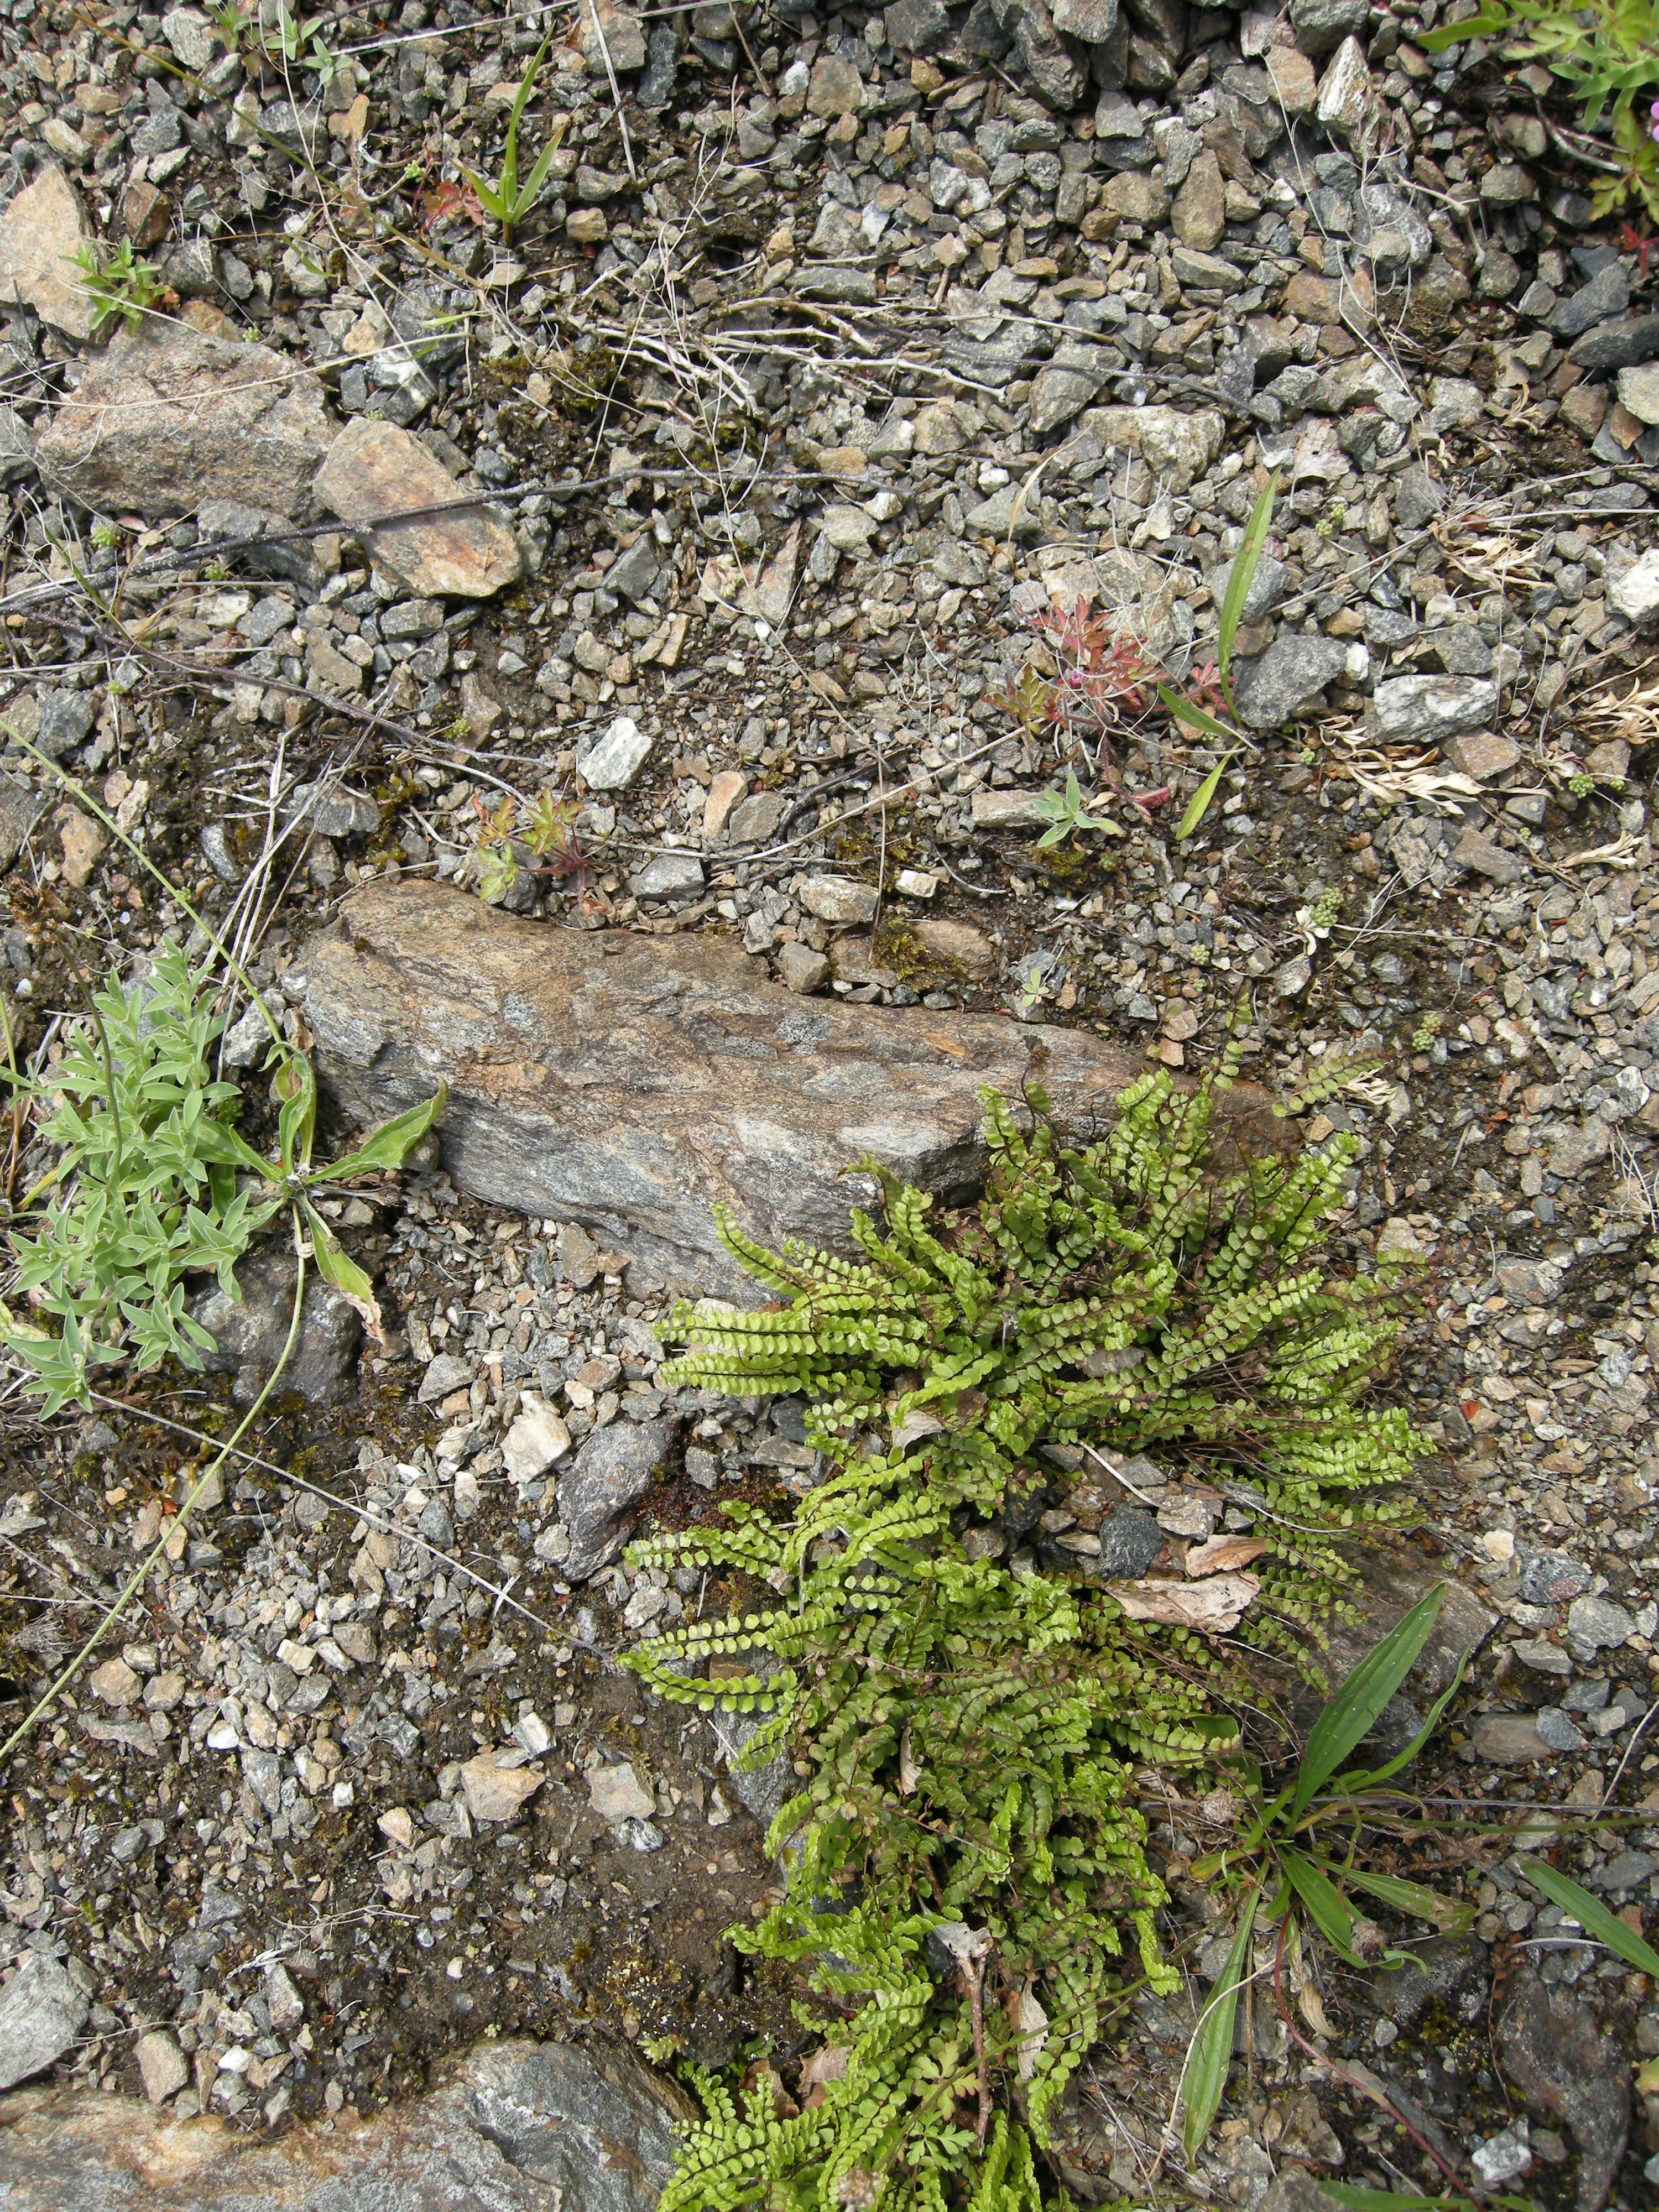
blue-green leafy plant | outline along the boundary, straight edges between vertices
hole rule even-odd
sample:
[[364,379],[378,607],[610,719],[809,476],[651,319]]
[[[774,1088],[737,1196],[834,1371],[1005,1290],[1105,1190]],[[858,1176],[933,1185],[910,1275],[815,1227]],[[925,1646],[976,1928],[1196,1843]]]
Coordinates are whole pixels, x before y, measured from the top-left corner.
[[1659,107],[1650,98],[1659,88],[1659,0],[1593,0],[1577,8],[1563,0],[1481,0],[1474,12],[1424,33],[1417,42],[1431,53],[1476,39],[1500,39],[1516,33],[1504,52],[1513,61],[1539,60],[1579,98],[1584,129],[1594,131],[1605,119],[1622,163],[1620,169],[1597,185],[1593,196],[1594,216],[1600,220],[1636,198],[1651,221],[1659,222],[1659,146],[1654,142]]
[[[186,1309],[190,1278],[210,1272],[235,1298],[234,1267],[254,1237],[282,1211],[292,1213],[296,1235],[309,1242],[319,1273],[356,1306],[373,1328],[380,1322],[370,1279],[344,1250],[313,1200],[319,1187],[358,1175],[399,1169],[441,1113],[447,1091],[381,1126],[345,1159],[313,1164],[318,1093],[310,1060],[286,1039],[267,1011],[272,1043],[267,1063],[278,1119],[276,1157],[262,1157],[237,1130],[242,1092],[212,1073],[212,1048],[225,1024],[216,1006],[222,979],[167,944],[140,978],[114,975],[88,997],[85,1025],[71,1030],[64,1055],[40,1079],[0,1069],[0,1078],[42,1111],[40,1141],[55,1158],[13,1216],[9,1239],[27,1319],[0,1305],[0,1345],[23,1365],[44,1418],[71,1402],[89,1405],[97,1369],[149,1370],[169,1357],[197,1370],[211,1340]],[[65,787],[155,873],[149,860],[72,779],[53,769]]]
[[987,1093],[988,1192],[978,1207],[935,1219],[930,1199],[876,1167],[884,1218],[854,1212],[853,1261],[792,1243],[775,1255],[720,1217],[724,1243],[779,1303],[752,1311],[708,1303],[678,1307],[670,1327],[690,1348],[669,1372],[677,1382],[744,1395],[803,1391],[827,1474],[781,1523],[751,1507],[727,1507],[725,1524],[637,1545],[641,1564],[693,1564],[737,1577],[757,1595],[726,1618],[685,1625],[641,1646],[626,1662],[666,1699],[753,1717],[748,1761],[787,1757],[798,1780],[768,1839],[788,1869],[784,1898],[738,1945],[809,1967],[820,2006],[800,2015],[839,2055],[802,2111],[785,2114],[768,2085],[744,2095],[699,2073],[708,2118],[687,2135],[663,2212],[732,2212],[744,2204],[821,2212],[880,2205],[948,2212],[1036,2212],[1036,2158],[1067,2081],[1133,1989],[1175,1987],[1152,1919],[1164,1893],[1146,1856],[1140,1776],[1158,1764],[1202,1770],[1238,1748],[1228,1695],[1243,1688],[1239,1659],[1193,1628],[1133,1616],[1129,1585],[1043,1566],[1019,1539],[1037,1522],[1055,1454],[1107,1468],[1103,1490],[1123,1481],[1120,1455],[1146,1453],[1238,1502],[1259,1542],[1237,1640],[1316,1674],[1323,1623],[1352,1581],[1343,1540],[1406,1517],[1395,1486],[1425,1446],[1398,1409],[1364,1403],[1395,1336],[1382,1285],[1333,1276],[1316,1257],[1355,1149],[1340,1134],[1323,1151],[1218,1170],[1209,1145],[1214,1094],[1234,1077],[1236,1047],[1184,1097],[1159,1070],[1129,1087],[1105,1136],[1073,1146],[1035,1087],[1029,1129],[1003,1098]]

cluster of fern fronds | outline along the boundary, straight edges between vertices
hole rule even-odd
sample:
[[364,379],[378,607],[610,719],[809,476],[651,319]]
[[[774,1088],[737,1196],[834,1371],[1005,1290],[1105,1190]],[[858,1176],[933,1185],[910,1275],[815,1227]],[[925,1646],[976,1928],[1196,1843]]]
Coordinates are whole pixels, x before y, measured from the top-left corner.
[[1064,2086],[1131,1986],[1175,1987],[1152,1923],[1164,1894],[1146,1857],[1139,1776],[1152,1763],[1203,1766],[1237,1742],[1226,1698],[1243,1686],[1235,1658],[1194,1632],[1130,1620],[1107,1583],[1047,1572],[991,1534],[1048,1482],[1038,1449],[1081,1441],[1113,1457],[1148,1451],[1246,1499],[1266,1550],[1240,1638],[1307,1667],[1351,1572],[1340,1539],[1404,1510],[1388,1492],[1425,1447],[1399,1411],[1360,1402],[1389,1357],[1395,1327],[1376,1279],[1336,1279],[1316,1259],[1355,1152],[1352,1140],[1217,1175],[1208,1142],[1215,1091],[1232,1079],[1233,1059],[1183,1097],[1160,1070],[1129,1088],[1104,1139],[1073,1147],[1034,1090],[1029,1133],[1005,1099],[987,1094],[988,1190],[978,1208],[930,1228],[931,1200],[881,1171],[883,1224],[855,1211],[856,1261],[792,1245],[777,1256],[721,1219],[726,1248],[786,1304],[750,1312],[710,1303],[680,1307],[671,1327],[690,1348],[671,1377],[737,1394],[807,1393],[809,1434],[830,1470],[784,1524],[735,1507],[724,1525],[635,1547],[641,1564],[696,1564],[770,1588],[778,1602],[656,1638],[628,1661],[665,1698],[763,1717],[746,1759],[786,1755],[802,1780],[769,1838],[788,1869],[785,1898],[740,1944],[775,1959],[810,1961],[830,2055],[800,2111],[768,2075],[746,2094],[701,2077],[708,2119],[688,2136],[663,2212],[721,2212],[749,2203],[829,2212],[878,2204],[939,2212],[1034,2212],[1042,2201],[1035,2157]]

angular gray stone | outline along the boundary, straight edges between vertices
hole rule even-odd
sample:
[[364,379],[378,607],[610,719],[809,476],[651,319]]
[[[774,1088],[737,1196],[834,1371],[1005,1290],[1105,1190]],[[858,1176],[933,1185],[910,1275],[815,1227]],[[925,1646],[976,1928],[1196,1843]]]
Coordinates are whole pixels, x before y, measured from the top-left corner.
[[139,2038],[134,2051],[145,2094],[151,2105],[161,2103],[184,2087],[190,2076],[190,2069],[174,2037],[165,2030],[150,2030]]
[[1095,400],[1106,380],[1107,368],[1103,362],[1098,369],[1051,364],[1043,368],[1034,380],[1030,405],[1030,426],[1033,433],[1040,435],[1068,422]]
[[1629,366],[1619,372],[1618,394],[1620,404],[1638,420],[1648,425],[1659,425],[1659,362]]
[[[374,1121],[428,1098],[441,1076],[451,1095],[438,1131],[443,1164],[460,1188],[526,1214],[582,1221],[683,1285],[752,1301],[756,1289],[717,1243],[708,1207],[722,1198],[747,1231],[774,1240],[789,1232],[844,1249],[852,1189],[841,1170],[866,1152],[930,1190],[963,1187],[981,1172],[980,1085],[1018,1092],[1030,1048],[1016,1024],[989,1016],[951,1014],[944,1042],[936,1012],[800,1000],[763,978],[739,950],[708,938],[598,935],[513,920],[452,888],[406,878],[367,888],[347,901],[342,923],[308,941],[305,1009],[325,1089],[355,1121]],[[1107,1113],[1139,1062],[1088,1032],[1045,1030],[1046,1084],[1066,1116]],[[1249,1119],[1255,1107],[1235,1089],[1223,1111]]]
[[704,872],[702,862],[690,853],[668,853],[653,856],[643,867],[629,874],[629,886],[636,897],[656,898],[691,896],[703,888]]
[[1011,482],[969,510],[964,519],[966,528],[975,535],[1001,538],[1041,535],[1042,526],[1040,493],[1027,493],[1023,485]]
[[1370,17],[1369,0],[1291,0],[1291,20],[1300,51],[1316,59],[1334,50],[1346,37],[1364,35]]
[[572,1583],[584,1581],[617,1556],[626,1539],[629,1510],[647,1492],[663,1465],[680,1426],[677,1416],[641,1423],[617,1420],[586,1437],[570,1468],[557,1480],[558,1519],[569,1529],[572,1547],[562,1569],[565,1578]]
[[58,1960],[31,1950],[0,1995],[0,2089],[8,2089],[55,2063],[70,2046],[86,2019],[89,2002]]
[[1402,240],[1406,249],[1405,258],[1412,268],[1421,268],[1431,258],[1435,240],[1426,221],[1407,198],[1381,182],[1364,185],[1353,205],[1353,234],[1357,243],[1372,249],[1374,259],[1398,262],[1397,250],[1383,253],[1381,242],[1385,236]]
[[826,875],[811,878],[800,890],[800,902],[806,911],[818,918],[836,924],[868,924],[873,920],[878,902],[875,886],[840,876]]
[[91,696],[84,691],[51,689],[39,694],[40,720],[33,742],[40,751],[57,761],[83,744],[93,726],[95,705]]
[[1318,88],[1316,119],[1326,130],[1357,152],[1364,147],[1376,129],[1377,106],[1373,82],[1358,39],[1351,35],[1342,40]]
[[1417,675],[1384,679],[1376,684],[1368,716],[1379,736],[1391,741],[1431,738],[1438,740],[1464,730],[1476,729],[1491,721],[1498,711],[1498,696],[1495,684],[1475,677]]
[[1200,408],[1188,411],[1164,405],[1144,406],[1112,405],[1089,410],[1084,419],[1083,428],[1093,431],[1108,448],[1139,454],[1156,477],[1168,477],[1170,489],[1176,497],[1184,496],[1196,479],[1205,475],[1218,456],[1226,429],[1225,418],[1214,408]]
[[1477,427],[1484,416],[1484,397],[1479,386],[1468,380],[1435,376],[1429,384],[1429,404],[1421,421],[1425,434],[1438,437],[1451,429],[1468,429]]
[[607,791],[625,789],[631,784],[650,755],[653,740],[628,715],[618,716],[601,732],[595,732],[577,744],[576,771],[591,789]]
[[877,304],[878,294],[874,272],[869,270],[823,262],[798,268],[788,279],[789,289],[800,297],[826,305],[872,306]]
[[161,320],[119,333],[58,408],[36,445],[42,476],[52,488],[109,513],[135,512],[147,517],[194,512],[204,500],[224,498],[291,518],[299,513],[333,434],[324,407],[323,386],[314,374],[268,348],[207,337],[175,321]]
[[1647,314],[1605,322],[1586,332],[1570,347],[1569,358],[1576,365],[1589,370],[1619,369],[1659,357],[1659,314]]
[[[295,1264],[290,1249],[277,1243],[255,1251],[239,1263],[234,1273],[242,1299],[234,1303],[216,1284],[192,1304],[191,1315],[214,1337],[216,1348],[203,1355],[209,1373],[234,1372],[234,1396],[239,1405],[250,1404],[276,1365],[291,1325]],[[297,1392],[314,1405],[331,1404],[347,1395],[353,1387],[363,1325],[344,1296],[307,1267],[300,1336],[277,1386],[278,1393]]]
[[1054,28],[1064,35],[1076,39],[1088,46],[1104,45],[1112,36],[1117,24],[1119,14],[1118,0],[1055,0],[1050,13]]
[[1634,1622],[1625,1607],[1607,1599],[1587,1595],[1576,1598],[1568,1608],[1566,1630],[1571,1641],[1594,1650],[1617,1648],[1627,1641],[1634,1631]]
[[1523,879],[1529,872],[1526,861],[1517,854],[1495,843],[1471,827],[1464,830],[1453,849],[1451,857],[1455,864],[1503,886]]
[[951,28],[951,19],[943,0],[893,0],[884,13],[887,42],[898,51],[925,56],[935,53],[949,40]]
[[1629,276],[1620,260],[1608,263],[1559,306],[1550,321],[1554,336],[1563,340],[1577,339],[1602,322],[1624,315],[1630,302]]
[[1088,70],[1075,46],[1069,46],[1060,34],[1043,0],[1021,0],[1013,51],[1041,98],[1057,113],[1067,114],[1080,103],[1089,81]]
[[198,74],[207,70],[225,46],[223,36],[207,15],[198,9],[187,6],[176,8],[162,16],[161,27],[164,38],[178,60],[187,70]]
[[[1261,622],[1290,595],[1294,580],[1287,566],[1265,552],[1260,556],[1247,591],[1239,617],[1246,628]],[[1208,580],[1218,614],[1224,603],[1237,559],[1212,572]]]
[[1643,622],[1659,610],[1659,549],[1650,549],[1627,569],[1608,581],[1607,595],[1614,610],[1633,623]]
[[1424,468],[1414,465],[1401,472],[1395,495],[1395,519],[1401,528],[1419,529],[1443,509],[1445,495]]
[[1133,1580],[1145,1575],[1165,1542],[1164,1534],[1154,1515],[1129,1506],[1114,1510],[1102,1522],[1099,1529],[1100,1552],[1097,1557],[1082,1559],[1079,1562],[1091,1576],[1106,1580]]
[[1171,264],[1176,279],[1183,289],[1196,289],[1229,295],[1244,289],[1245,273],[1234,263],[1220,256],[1178,243],[1171,250]]
[[0,874],[3,874],[15,860],[26,840],[50,811],[51,801],[46,795],[9,774],[0,774]]
[[1584,1740],[1581,1733],[1559,1707],[1548,1706],[1540,1709],[1534,1717],[1538,1736],[1551,1749],[1559,1753],[1571,1753],[1581,1748]]
[[1400,1966],[1379,1970],[1371,1978],[1371,1993],[1380,2014],[1404,2029],[1414,2022],[1427,2006],[1455,2013],[1468,2022],[1478,2019],[1486,2002],[1491,1983],[1488,1948],[1477,1936],[1437,1936],[1413,1948],[1408,1962]]
[[673,2166],[674,2130],[693,2117],[689,2100],[623,2050],[601,2044],[587,2048],[516,2040],[485,2041],[437,2071],[439,2087],[357,2124],[335,2119],[294,2127],[277,2140],[210,2116],[180,2125],[170,2113],[137,2100],[70,2089],[21,2100],[8,2110],[3,2153],[7,2212],[434,2212],[438,2203],[505,2212],[653,2212]]
[[1328,685],[1343,675],[1348,650],[1344,641],[1292,633],[1276,638],[1263,654],[1242,667],[1235,685],[1239,715],[1248,727],[1258,730],[1273,729],[1314,705]]

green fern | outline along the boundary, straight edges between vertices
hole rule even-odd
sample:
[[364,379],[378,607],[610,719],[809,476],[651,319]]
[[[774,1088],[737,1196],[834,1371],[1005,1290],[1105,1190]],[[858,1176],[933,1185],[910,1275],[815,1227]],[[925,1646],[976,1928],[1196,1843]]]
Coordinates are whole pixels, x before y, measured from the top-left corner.
[[[1128,1088],[1108,1135],[1079,1150],[1065,1142],[1040,1091],[1027,1133],[1006,1099],[987,1092],[988,1192],[976,1210],[932,1225],[932,1200],[865,1161],[883,1189],[883,1221],[854,1212],[854,1261],[791,1244],[775,1255],[720,1215],[725,1245],[783,1304],[756,1310],[683,1304],[670,1327],[690,1348],[668,1379],[741,1394],[804,1392],[828,1474],[781,1525],[739,1504],[721,1525],[635,1546],[639,1564],[697,1565],[771,1589],[781,1601],[655,1638],[626,1661],[663,1698],[760,1717],[745,1762],[787,1754],[804,1779],[768,1839],[787,1867],[783,1901],[736,1942],[772,1959],[806,1962],[825,2012],[802,2022],[847,2051],[846,2073],[798,2115],[699,2076],[708,2118],[688,2135],[662,2212],[729,2212],[749,2203],[823,2212],[878,2204],[924,2212],[1039,2212],[1034,2157],[1067,2081],[1131,1987],[1176,1988],[1153,1923],[1165,1893],[1146,1861],[1139,1797],[1147,1766],[1204,1767],[1237,1746],[1225,1699],[1245,1690],[1242,1659],[1194,1631],[1132,1620],[1109,1582],[1042,1567],[1027,1548],[998,1558],[996,1535],[1033,1527],[1053,1474],[1035,1455],[1084,1444],[1111,1460],[1153,1452],[1170,1476],[1242,1499],[1266,1548],[1236,1641],[1317,1675],[1316,1650],[1354,1576],[1341,1541],[1405,1515],[1394,1486],[1427,1448],[1399,1410],[1361,1403],[1393,1346],[1385,1283],[1333,1278],[1314,1261],[1357,1148],[1346,1134],[1293,1160],[1258,1159],[1223,1177],[1208,1163],[1213,1093],[1233,1079],[1237,1053],[1184,1097],[1159,1070]],[[746,1671],[708,1680],[707,1662],[738,1658]],[[958,1965],[952,1929],[988,1963]]]

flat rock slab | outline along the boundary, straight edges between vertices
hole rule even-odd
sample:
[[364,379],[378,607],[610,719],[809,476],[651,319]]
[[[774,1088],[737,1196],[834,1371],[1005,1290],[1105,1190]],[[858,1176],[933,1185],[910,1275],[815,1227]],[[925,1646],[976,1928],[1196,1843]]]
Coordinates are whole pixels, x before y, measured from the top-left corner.
[[286,517],[298,514],[332,435],[319,380],[270,349],[208,337],[174,322],[147,321],[135,331],[119,334],[55,414],[37,443],[40,469],[50,486],[96,508],[152,517],[194,512],[205,499],[228,499]]
[[[995,1017],[807,1001],[769,981],[735,946],[704,937],[586,933],[509,918],[459,890],[411,880],[358,892],[305,952],[306,1005],[321,1082],[353,1119],[369,1123],[428,1098],[441,1078],[452,1093],[439,1133],[444,1165],[459,1187],[489,1204],[587,1224],[678,1285],[751,1301],[756,1288],[718,1244],[709,1208],[724,1199],[746,1229],[770,1242],[789,1233],[844,1250],[848,1210],[873,1188],[840,1171],[866,1153],[934,1193],[964,1194],[981,1178],[981,1085],[1016,1097],[1040,1045],[1042,1079],[1068,1121],[1103,1121],[1143,1061],[1082,1031],[1029,1029]],[[1261,1092],[1240,1089],[1225,1097],[1228,1124],[1249,1146],[1287,1148],[1287,1128],[1267,1113]]]
[[375,561],[422,597],[488,597],[517,580],[523,563],[518,542],[499,515],[483,502],[432,513],[465,498],[441,465],[415,435],[391,422],[358,417],[337,437],[314,484],[317,495],[344,522],[362,533]]
[[96,307],[74,257],[94,237],[78,196],[60,167],[47,163],[32,184],[13,198],[0,216],[0,303],[31,306],[45,322],[71,337],[85,341],[92,333]]
[[72,2091],[21,2093],[0,2101],[0,2196],[9,2212],[434,2212],[441,2204],[477,2212],[653,2212],[672,2166],[672,2125],[690,2116],[684,2097],[621,2051],[511,2041],[476,2045],[438,2089],[364,2122],[337,2115],[328,2133],[317,2124],[297,2125],[275,2142],[210,2117],[179,2122],[136,2100]]

